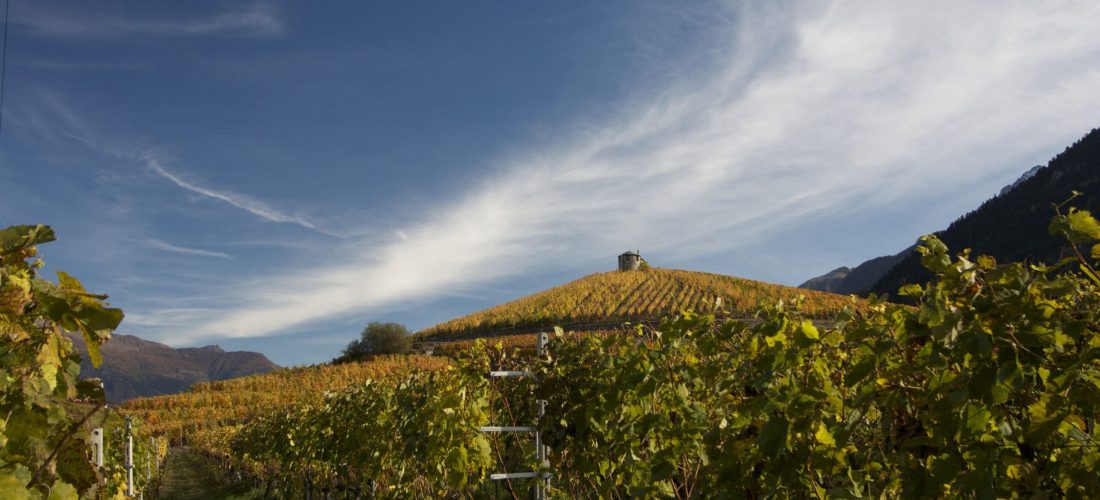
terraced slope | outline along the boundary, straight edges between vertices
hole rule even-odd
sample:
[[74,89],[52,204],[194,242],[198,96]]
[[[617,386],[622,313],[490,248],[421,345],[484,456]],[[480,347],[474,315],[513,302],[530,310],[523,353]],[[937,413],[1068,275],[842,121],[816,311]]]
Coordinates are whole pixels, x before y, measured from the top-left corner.
[[596,273],[569,283],[439,324],[417,333],[418,340],[435,341],[475,337],[524,333],[551,326],[599,328],[612,326],[627,321],[651,321],[689,309],[728,317],[750,317],[761,302],[774,302],[805,296],[804,309],[811,315],[821,318],[827,317],[847,306],[861,307],[862,302],[855,302],[849,297],[709,273],[663,269],[650,269],[643,271]]

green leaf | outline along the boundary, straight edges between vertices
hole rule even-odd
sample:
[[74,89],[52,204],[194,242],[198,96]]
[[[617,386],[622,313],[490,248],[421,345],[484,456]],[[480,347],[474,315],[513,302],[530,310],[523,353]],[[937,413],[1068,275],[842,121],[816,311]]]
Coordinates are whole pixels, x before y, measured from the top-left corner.
[[56,240],[56,236],[51,228],[47,226],[39,224],[40,225],[21,225],[8,227],[0,230],[0,251],[4,254],[20,251],[32,246]]
[[1050,438],[1057,430],[1062,421],[1069,415],[1069,410],[1066,406],[1065,397],[1055,393],[1045,393],[1039,401],[1029,406],[1028,411],[1031,420],[1026,427],[1025,438],[1030,443],[1038,445]]
[[773,455],[786,448],[786,442],[789,429],[789,422],[783,415],[775,414],[768,421],[761,430],[756,442],[765,455]]
[[947,271],[951,266],[951,259],[947,252],[947,248],[939,238],[933,235],[927,235],[920,238],[917,249],[921,256],[921,262],[924,267],[934,272],[941,273]]
[[820,339],[820,335],[817,329],[810,320],[802,320],[799,331],[802,339],[813,342]]
[[79,500],[79,495],[73,486],[62,482],[56,482],[51,488],[49,500]]
[[21,465],[16,464],[14,467],[6,467],[0,468],[0,492],[4,492],[4,498],[12,500],[25,500],[31,498],[30,493],[24,486],[31,478],[31,474],[29,470]]
[[833,435],[823,423],[819,423],[817,431],[815,433],[815,438],[818,443],[830,447],[835,447],[836,441]]
[[1100,223],[1093,217],[1089,211],[1080,210],[1071,207],[1066,215],[1057,215],[1052,221],[1049,228],[1050,232],[1055,235],[1064,235],[1072,243],[1077,244],[1100,240]]
[[492,459],[491,452],[491,446],[487,439],[482,435],[477,435],[474,439],[474,448],[477,454],[478,461],[482,463],[488,462]]
[[980,434],[984,433],[992,413],[988,410],[982,407],[972,405],[967,407],[966,412],[966,420],[965,429],[972,434]]
[[877,361],[871,356],[864,357],[866,358],[861,359],[853,366],[852,366],[844,376],[844,383],[848,386],[853,386],[863,381],[869,375],[873,372]]
[[467,452],[465,448],[460,446],[450,450],[445,459],[448,482],[454,487],[460,488],[466,484],[467,480]]

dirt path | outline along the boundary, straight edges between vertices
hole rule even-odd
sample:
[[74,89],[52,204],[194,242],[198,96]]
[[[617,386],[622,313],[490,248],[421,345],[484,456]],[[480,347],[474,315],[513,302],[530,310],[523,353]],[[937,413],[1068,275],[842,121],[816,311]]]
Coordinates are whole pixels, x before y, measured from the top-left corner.
[[224,485],[219,484],[216,479],[217,471],[199,455],[192,453],[185,447],[170,448],[163,471],[164,475],[159,498],[163,500],[196,500],[242,498],[252,498],[245,492],[226,491]]

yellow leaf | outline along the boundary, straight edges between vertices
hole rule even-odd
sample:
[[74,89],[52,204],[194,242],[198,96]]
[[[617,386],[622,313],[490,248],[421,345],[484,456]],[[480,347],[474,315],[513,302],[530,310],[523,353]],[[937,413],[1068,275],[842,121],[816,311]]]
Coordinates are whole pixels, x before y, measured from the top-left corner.
[[818,340],[820,337],[819,333],[815,326],[809,320],[804,320],[801,324],[801,331],[804,336],[808,339],[814,340]]
[[51,332],[46,343],[41,348],[38,354],[37,359],[39,366],[44,378],[51,390],[56,389],[58,369],[61,363],[61,351],[59,342],[60,336],[57,332]]
[[77,500],[79,496],[76,489],[71,485],[59,481],[52,486],[49,498],[49,500]]
[[834,437],[824,424],[825,423],[819,423],[818,428],[815,434],[815,437],[818,443],[827,446],[835,446],[836,442]]

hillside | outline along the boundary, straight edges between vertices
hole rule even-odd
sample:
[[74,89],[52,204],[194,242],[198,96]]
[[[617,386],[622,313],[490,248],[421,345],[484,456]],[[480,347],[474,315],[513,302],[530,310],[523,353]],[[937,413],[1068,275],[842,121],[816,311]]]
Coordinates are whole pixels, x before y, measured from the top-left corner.
[[814,316],[823,318],[854,303],[847,297],[710,273],[664,269],[650,269],[642,271],[598,273],[506,303],[439,324],[417,333],[418,339],[434,341],[492,335],[515,334],[555,326],[590,329],[615,326],[625,321],[651,321],[689,309],[723,316],[740,317],[751,316],[759,303],[793,299],[801,295],[805,296],[804,310]]
[[[986,201],[977,209],[958,219],[945,230],[937,234],[954,253],[970,247],[975,254],[991,255],[1001,262],[1024,261],[1050,263],[1065,255],[1068,250],[1063,239],[1049,235],[1048,227],[1055,211],[1052,206],[1066,200],[1075,190],[1084,193],[1070,205],[1096,213],[1100,212],[1100,129],[1095,129],[1054,158],[1043,168],[1031,170],[1005,192]],[[920,264],[918,254],[910,254],[882,276],[869,290],[875,293],[894,294],[903,283],[924,283],[932,277]]]
[[83,340],[80,336],[72,336],[75,349],[82,354],[81,378],[97,377],[103,379],[108,401],[116,403],[139,397],[182,392],[195,383],[221,380],[277,370],[278,366],[260,353],[239,351],[227,352],[216,346],[177,349],[160,343],[144,340],[136,336],[115,334],[101,349],[104,362],[99,368],[93,368],[87,355]]

